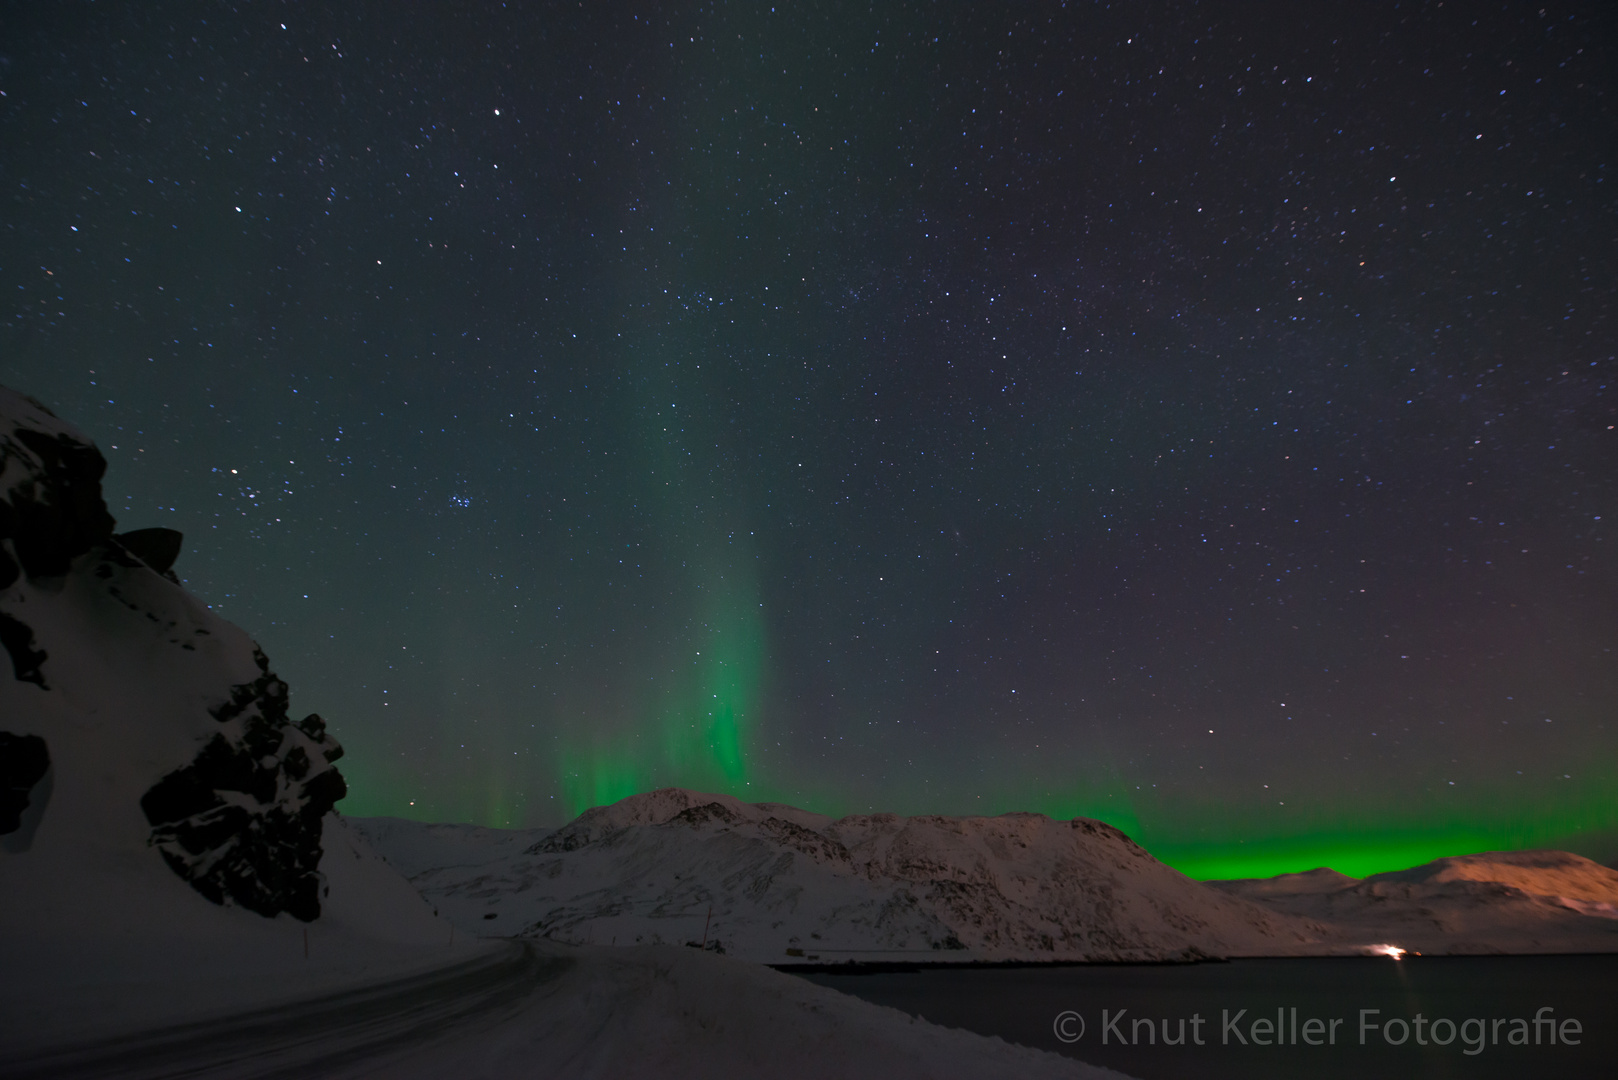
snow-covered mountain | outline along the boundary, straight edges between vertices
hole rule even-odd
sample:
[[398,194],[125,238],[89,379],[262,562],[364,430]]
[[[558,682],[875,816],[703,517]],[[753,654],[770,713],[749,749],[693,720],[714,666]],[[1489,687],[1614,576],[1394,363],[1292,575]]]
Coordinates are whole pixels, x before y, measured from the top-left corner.
[[692,943],[763,962],[867,960],[1147,960],[1322,951],[1326,928],[1209,888],[1161,864],[1117,829],[1095,820],[1056,821],[1031,812],[989,817],[858,815],[836,820],[779,804],[746,804],[732,797],[665,788],[590,810],[559,830],[493,842],[483,829],[457,848],[453,826],[426,826],[390,819],[355,819],[355,824],[438,908],[464,928],[593,944]]
[[1618,952],[1618,872],[1567,852],[1504,852],[1455,857],[1361,881],[1325,868],[1263,879],[1198,883],[1159,863],[1122,833],[1098,821],[1053,821],[1037,813],[961,818],[876,814],[833,819],[776,803],[747,804],[730,797],[668,788],[589,810],[559,830],[512,831],[384,818],[354,819],[353,825],[438,908],[467,932],[619,946],[650,942],[695,944],[761,962],[1145,960],[1360,953],[1391,944],[1426,953]]
[[1427,954],[1618,952],[1618,872],[1578,855],[1561,851],[1492,852],[1445,858],[1410,869],[1379,874],[1359,880],[1325,869],[1267,879],[1250,879],[1208,883],[1222,891],[1258,902],[1274,911],[1310,919],[1331,926],[1336,939],[1385,942]]

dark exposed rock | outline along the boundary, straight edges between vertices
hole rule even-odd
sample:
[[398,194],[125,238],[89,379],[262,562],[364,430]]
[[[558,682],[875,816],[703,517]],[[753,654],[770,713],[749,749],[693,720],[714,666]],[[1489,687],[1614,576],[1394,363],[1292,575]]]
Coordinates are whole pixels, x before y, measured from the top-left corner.
[[581,831],[559,830],[526,849],[526,854],[553,854],[572,851],[591,843],[592,839],[588,834]]
[[64,433],[49,433],[19,426],[8,436],[0,437],[0,474],[13,457],[24,460],[23,478],[0,494],[0,539],[9,539],[16,561],[30,578],[64,575],[74,559],[111,537],[114,521],[103,503],[100,482],[107,465],[95,446]]
[[[66,574],[73,560],[109,538],[114,523],[102,499],[100,481],[107,464],[93,444],[69,432],[42,404],[0,388],[0,403],[11,407],[0,413],[0,475],[8,478],[0,493],[0,589],[9,589],[21,577],[57,577]],[[16,679],[46,686],[41,667],[47,653],[35,648],[31,627],[12,616],[0,613],[0,641],[11,658]]]
[[18,831],[23,813],[30,804],[30,794],[50,767],[50,759],[45,741],[37,735],[19,735],[9,732],[0,731],[0,836]]
[[688,808],[671,818],[668,824],[678,824],[694,828],[715,821],[733,825],[740,823],[744,820],[741,816],[717,801]]
[[321,819],[347,791],[341,775],[332,765],[343,753],[317,714],[292,724],[287,717],[287,686],[270,671],[264,653],[254,650],[261,674],[255,681],[234,686],[228,699],[211,713],[223,726],[187,766],[167,774],[142,797],[141,806],[153,828],[151,839],[171,868],[214,903],[232,902],[270,918],[283,910],[303,921],[314,920],[320,912]]
[[175,581],[172,568],[182,549],[183,543],[183,534],[176,530],[158,527],[153,527],[116,534],[114,538],[126,551],[155,571]]
[[760,831],[785,846],[793,848],[822,863],[841,863],[852,869],[852,860],[845,846],[836,840],[787,820],[772,816],[759,823]]
[[1123,842],[1131,849],[1131,854],[1150,857],[1148,852],[1121,830],[1105,822],[1087,818],[1073,818],[1070,826],[1076,830],[1093,835]]
[[28,625],[0,611],[0,643],[10,656],[17,681],[32,682],[44,689],[48,689],[41,668],[47,657],[47,652],[35,648],[33,632]]

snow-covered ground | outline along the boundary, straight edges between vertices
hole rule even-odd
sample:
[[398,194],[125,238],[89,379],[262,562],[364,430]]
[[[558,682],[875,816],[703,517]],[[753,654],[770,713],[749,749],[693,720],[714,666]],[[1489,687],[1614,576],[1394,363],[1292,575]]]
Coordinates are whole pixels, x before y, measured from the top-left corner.
[[1041,1051],[929,1023],[756,965],[673,946],[571,948],[534,942],[532,947],[574,959],[563,975],[494,1035],[468,1035],[424,1051],[397,1067],[390,1063],[364,1075],[429,1079],[452,1074],[491,1078],[516,1075],[536,1061],[545,1065],[530,1075],[565,1077],[910,1077],[1101,1078],[1121,1075]]
[[330,889],[321,917],[306,924],[283,914],[271,920],[238,907],[214,905],[174,876],[152,850],[126,852],[116,859],[76,860],[43,837],[33,852],[0,856],[0,971],[0,1056],[232,1014],[243,1010],[407,976],[483,957],[499,947],[458,934],[334,815],[326,820],[323,868]]
[[0,994],[0,1075],[20,1077],[273,1076],[436,1078],[699,1076],[835,1077],[1099,1077],[1119,1075],[1044,1052],[933,1025],[747,962],[672,946],[612,948],[474,938],[451,928],[335,814],[326,819],[322,869],[330,883],[323,913],[310,924],[212,905],[157,863],[153,874],[126,865],[95,876],[78,873],[79,897],[55,917],[16,908],[9,894],[24,877],[9,866]]
[[672,946],[572,947],[540,942],[489,942],[483,955],[447,968],[187,1023],[29,1052],[8,1051],[0,1073],[15,1078],[208,1076],[213,1077],[384,1077],[396,1080],[659,1077],[820,1078],[1012,1078],[1102,1080],[1123,1075],[1048,1053],[932,1024],[763,967]]
[[353,823],[438,909],[468,932],[522,935],[585,944],[693,943],[759,962],[1059,960],[1153,960],[1308,951],[1326,940],[1324,928],[1202,885],[1163,865],[1117,830],[1088,818],[1062,822],[1029,813],[967,818],[860,815],[836,820],[778,804],[745,804],[729,796],[664,789],[591,810],[555,832],[497,835],[497,830],[358,818]]

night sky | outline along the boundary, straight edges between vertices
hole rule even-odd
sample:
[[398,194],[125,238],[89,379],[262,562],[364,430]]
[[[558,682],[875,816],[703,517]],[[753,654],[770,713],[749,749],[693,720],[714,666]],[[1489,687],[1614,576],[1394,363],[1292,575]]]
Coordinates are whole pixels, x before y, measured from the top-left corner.
[[119,525],[183,530],[182,580],[263,644],[301,711],[320,711],[347,749],[348,812],[537,827],[637,791],[675,784],[832,812],[1087,814],[1114,822],[1188,873],[1222,877],[1330,865],[1358,874],[1476,849],[1545,845],[1618,855],[1618,504],[1618,199],[1618,7],[1607,3],[650,4],[17,2],[0,7],[0,382],[34,395],[98,440]]

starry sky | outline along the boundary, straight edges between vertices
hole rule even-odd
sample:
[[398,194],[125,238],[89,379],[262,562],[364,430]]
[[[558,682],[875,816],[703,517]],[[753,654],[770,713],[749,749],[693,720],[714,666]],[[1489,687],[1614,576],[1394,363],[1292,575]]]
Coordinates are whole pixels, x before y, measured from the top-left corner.
[[94,436],[109,460],[106,494],[121,526],[183,530],[182,580],[263,644],[301,711],[320,711],[346,747],[347,812],[536,827],[635,792],[672,784],[840,813],[1044,813],[1111,820],[1189,874],[1229,877],[1328,865],[1359,874],[1469,850],[1544,845],[1618,856],[1618,563],[1614,562],[1618,8],[1592,3],[835,4],[150,3],[0,5],[0,382],[34,395]]

